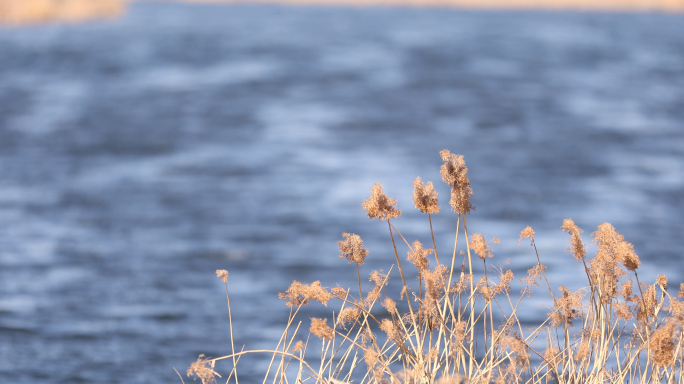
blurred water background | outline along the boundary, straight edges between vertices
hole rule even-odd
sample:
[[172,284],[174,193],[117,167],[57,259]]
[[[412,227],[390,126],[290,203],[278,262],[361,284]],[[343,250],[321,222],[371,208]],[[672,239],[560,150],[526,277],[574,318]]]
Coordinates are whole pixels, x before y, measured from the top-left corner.
[[[237,345],[274,347],[287,311],[277,297],[294,279],[331,286],[356,284],[356,269],[338,256],[337,244],[342,232],[360,233],[371,252],[362,273],[392,265],[394,259],[385,223],[369,222],[360,204],[379,181],[405,212],[395,223],[406,237],[429,243],[428,220],[412,206],[412,180],[434,181],[442,199],[443,211],[434,218],[439,248],[449,253],[456,217],[447,206],[448,191],[439,178],[440,149],[466,155],[477,210],[467,219],[470,230],[501,238],[492,262],[513,269],[519,279],[536,260],[529,246],[516,244],[520,230],[532,225],[552,284],[579,288],[584,283],[582,269],[565,250],[568,238],[560,230],[563,218],[572,217],[588,236],[600,223],[610,221],[635,247],[642,260],[642,282],[666,272],[674,288],[682,281],[682,243],[684,204],[684,16],[661,14],[466,11],[453,9],[304,7],[132,3],[126,16],[111,22],[0,28],[0,383],[174,383],[200,352],[214,357],[230,352],[224,288],[213,271],[228,268]],[[529,301],[526,310],[532,320],[545,313],[543,296]],[[259,361],[246,364],[245,382],[259,382]],[[307,315],[319,314],[323,307],[312,305]]]

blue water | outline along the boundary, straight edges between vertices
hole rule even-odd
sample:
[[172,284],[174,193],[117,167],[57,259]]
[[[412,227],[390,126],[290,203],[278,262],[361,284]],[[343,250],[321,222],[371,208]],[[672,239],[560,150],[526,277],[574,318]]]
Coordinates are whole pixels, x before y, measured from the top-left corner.
[[[516,246],[519,230],[532,225],[552,282],[578,288],[583,274],[566,250],[568,237],[559,230],[564,218],[571,217],[585,230],[585,241],[600,223],[609,221],[633,244],[642,261],[640,278],[646,282],[665,272],[675,288],[683,280],[684,189],[684,16],[656,14],[484,12],[445,9],[300,7],[134,3],[120,20],[73,25],[0,28],[0,383],[175,383],[200,352],[214,357],[230,352],[224,288],[213,271],[228,268],[237,346],[273,347],[287,309],[275,296],[295,279],[332,286],[356,284],[356,270],[338,257],[337,243],[343,231],[361,234],[371,252],[363,271],[388,267],[394,260],[385,223],[369,222],[360,204],[377,181],[405,212],[395,223],[406,237],[429,243],[427,219],[412,207],[412,179],[433,180],[442,196],[443,212],[435,217],[439,249],[448,255],[455,224],[439,174],[441,148],[465,155],[477,209],[468,219],[469,230],[501,238],[492,263],[508,264],[520,278],[536,259],[528,246]],[[244,382],[260,382],[258,361],[245,363]],[[538,312],[543,296],[526,307],[532,318]],[[324,309],[312,305],[304,319]]]

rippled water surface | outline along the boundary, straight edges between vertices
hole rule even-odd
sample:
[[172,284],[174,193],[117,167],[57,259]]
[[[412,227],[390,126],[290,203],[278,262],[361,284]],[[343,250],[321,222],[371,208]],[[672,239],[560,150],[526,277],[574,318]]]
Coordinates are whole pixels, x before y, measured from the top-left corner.
[[[684,276],[682,252],[684,201],[684,19],[681,15],[493,12],[432,9],[276,7],[134,3],[124,18],[104,23],[0,29],[0,379],[4,383],[174,383],[200,352],[215,356],[228,353],[228,319],[223,287],[213,271],[228,268],[237,342],[250,348],[274,346],[286,308],[275,296],[295,279],[332,286],[356,284],[356,270],[338,257],[337,243],[342,232],[361,233],[371,253],[364,269],[388,268],[394,259],[385,223],[370,222],[359,204],[378,181],[405,212],[395,223],[406,237],[429,242],[427,218],[412,208],[411,184],[416,175],[435,182],[443,200],[443,212],[435,217],[438,247],[448,253],[456,223],[439,176],[439,150],[446,148],[466,156],[477,209],[467,220],[471,231],[499,237],[494,260],[521,275],[535,260],[528,246],[516,246],[519,230],[531,224],[552,282],[579,288],[583,273],[565,251],[568,237],[559,230],[563,219],[572,216],[588,237],[602,221],[610,221],[635,247],[643,262],[640,278],[648,281],[665,272],[677,286]],[[261,382],[247,372],[242,380]]]

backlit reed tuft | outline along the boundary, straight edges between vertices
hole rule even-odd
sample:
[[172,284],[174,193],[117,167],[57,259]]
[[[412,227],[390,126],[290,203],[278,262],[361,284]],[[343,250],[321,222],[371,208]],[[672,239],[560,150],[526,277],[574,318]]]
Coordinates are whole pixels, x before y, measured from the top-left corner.
[[475,209],[471,203],[471,199],[473,192],[467,174],[468,170],[462,155],[456,155],[445,149],[440,152],[440,156],[444,162],[441,168],[441,174],[443,181],[451,187],[451,195],[450,204],[454,211],[461,214],[466,214]]
[[[419,241],[408,242],[393,221],[401,215],[395,199],[388,198],[379,183],[372,186],[370,198],[362,203],[370,219],[386,220],[391,246],[371,255],[358,235],[345,232],[338,243],[340,255],[355,267],[359,290],[336,286],[328,288],[318,281],[308,284],[295,280],[280,296],[291,312],[283,321],[285,330],[273,349],[265,350],[234,349],[232,319],[230,323],[230,355],[210,359],[201,354],[186,372],[208,384],[220,377],[214,365],[222,360],[230,364],[225,382],[238,384],[237,368],[240,361],[256,354],[266,356],[259,366],[267,365],[263,381],[275,384],[438,384],[515,383],[599,384],[610,383],[684,383],[684,282],[675,295],[665,274],[651,277],[644,283],[637,273],[641,263],[632,244],[609,223],[601,223],[590,236],[597,252],[591,257],[581,236],[583,232],[572,219],[564,219],[561,230],[570,235],[570,263],[577,263],[577,269],[564,265],[576,286],[554,288],[546,276],[547,268],[537,247],[534,230],[527,225],[519,234],[517,243],[529,238],[531,248],[501,257],[490,245],[484,232],[468,235],[465,214],[472,212],[472,193],[463,156],[440,151],[442,177],[452,191],[450,204],[455,211],[455,235],[451,261],[440,263],[431,216],[440,212],[433,183],[424,184],[419,177],[413,183],[415,208],[428,215],[432,247],[426,247]],[[387,270],[362,271],[368,257],[388,260]],[[316,301],[323,305],[316,316],[306,320],[303,309]],[[507,259],[516,258],[516,268],[528,271],[516,277],[512,269],[503,269]],[[228,295],[228,271],[218,269],[215,274],[225,284]],[[530,313],[544,301],[536,326]],[[404,271],[400,251],[414,267]],[[271,308],[264,308],[264,313],[275,316]],[[522,304],[530,297],[534,304]],[[396,270],[402,279],[398,285]],[[504,253],[514,252],[504,246]]]
[[437,213],[441,210],[438,204],[438,192],[435,190],[432,182],[423,183],[420,177],[417,177],[413,183],[414,189],[413,196],[414,205],[422,212],[432,214]]
[[343,233],[343,238],[346,239],[342,241],[338,241],[338,246],[340,250],[340,257],[345,258],[350,262],[354,262],[358,264],[364,264],[364,261],[368,254],[368,250],[363,247],[363,242],[360,236],[353,234],[347,233]]
[[371,191],[371,195],[368,200],[363,201],[362,206],[367,212],[368,216],[371,220],[376,218],[380,220],[388,220],[392,218],[395,218],[401,215],[401,210],[396,209],[396,200],[388,197],[383,191],[381,184],[376,183]]

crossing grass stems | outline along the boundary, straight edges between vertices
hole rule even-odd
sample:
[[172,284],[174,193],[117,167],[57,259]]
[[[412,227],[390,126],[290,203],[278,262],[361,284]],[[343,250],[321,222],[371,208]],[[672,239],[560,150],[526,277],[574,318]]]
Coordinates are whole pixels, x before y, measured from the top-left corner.
[[[386,222],[395,262],[387,272],[372,271],[369,276],[372,288],[364,292],[362,266],[369,255],[359,234],[343,233],[339,242],[340,256],[355,265],[358,283],[356,288],[325,287],[318,281],[307,284],[297,281],[279,295],[290,309],[282,335],[272,350],[235,350],[227,271],[218,269],[217,276],[225,283],[231,330],[230,355],[212,358],[202,355],[187,369],[187,374],[208,384],[218,380],[238,383],[239,360],[248,354],[263,354],[271,358],[262,383],[363,384],[558,383],[684,383],[683,364],[684,284],[672,295],[666,276],[660,276],[652,283],[640,281],[638,271],[640,261],[631,244],[608,223],[601,224],[590,236],[597,252],[589,259],[582,230],[569,218],[560,227],[570,238],[569,252],[585,271],[586,286],[574,292],[563,286],[554,291],[547,278],[545,266],[535,244],[535,231],[528,226],[522,230],[517,244],[530,242],[531,266],[526,275],[516,280],[512,271],[492,266],[493,250],[485,235],[478,233],[469,234],[466,219],[474,209],[471,200],[473,194],[463,156],[442,150],[441,178],[450,188],[450,205],[455,214],[455,242],[448,258],[438,253],[431,215],[439,213],[438,196],[431,181],[414,180],[414,205],[428,217],[430,246],[406,239],[395,225],[402,212],[378,183],[373,186],[370,197],[362,203],[370,219]],[[521,303],[533,294],[547,296],[549,312],[544,320],[532,327],[519,318]],[[315,301],[326,306],[333,300],[337,306],[327,318],[305,318],[304,307]],[[216,371],[218,362],[228,362],[223,377]],[[473,263],[480,263],[482,268],[475,272]],[[309,351],[310,345],[316,345],[317,352]],[[514,291],[511,284],[521,287]]]

